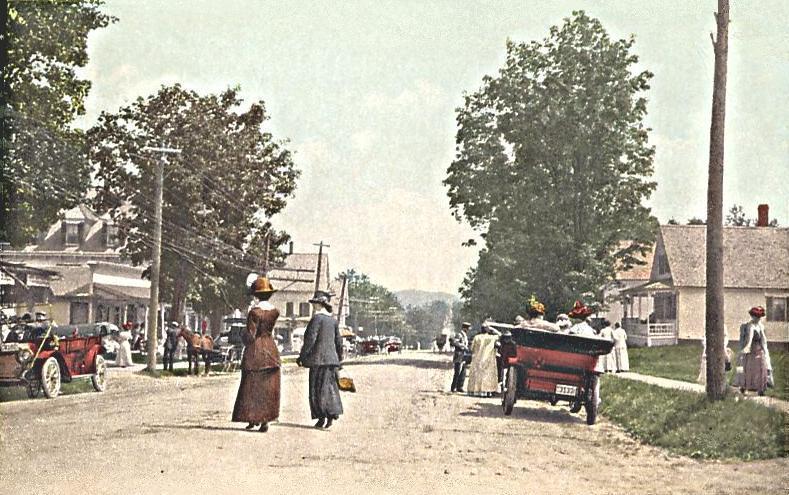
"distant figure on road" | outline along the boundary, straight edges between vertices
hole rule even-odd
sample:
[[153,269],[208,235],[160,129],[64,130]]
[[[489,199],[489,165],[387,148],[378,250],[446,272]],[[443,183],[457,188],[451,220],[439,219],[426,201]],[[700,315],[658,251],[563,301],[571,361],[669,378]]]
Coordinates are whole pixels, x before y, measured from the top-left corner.
[[127,322],[123,324],[121,331],[115,335],[115,339],[119,344],[117,352],[116,365],[123,368],[132,365],[131,345],[130,342],[132,338],[131,330],[132,322]]
[[259,432],[268,431],[268,423],[279,417],[280,403],[281,361],[273,335],[273,330],[280,313],[268,300],[276,291],[266,277],[259,276],[251,283],[250,291],[255,298],[254,304],[247,317],[247,325],[241,335],[245,348],[241,363],[242,375],[232,416],[232,422],[247,422],[246,430],[259,425]]
[[627,335],[624,329],[618,321],[615,325],[612,335],[614,343],[613,353],[616,373],[629,371],[629,360],[627,346]]
[[164,343],[163,362],[163,370],[173,371],[173,365],[174,357],[178,344],[179,325],[178,322],[172,321],[167,324],[167,326]]
[[499,383],[498,368],[496,357],[496,346],[500,334],[492,327],[483,323],[482,331],[474,337],[471,348],[472,360],[470,367],[468,385],[468,394],[486,397],[490,397],[493,393],[498,392]]
[[453,360],[454,373],[451,388],[451,392],[463,392],[466,376],[466,369],[468,362],[471,358],[469,350],[469,342],[467,333],[471,326],[468,322],[461,323],[461,330],[451,339],[451,343],[454,349]]
[[313,315],[305,331],[303,344],[297,364],[309,368],[309,400],[312,419],[318,420],[315,424],[316,428],[329,428],[333,423],[343,413],[343,409],[337,379],[337,370],[341,364],[343,350],[342,339],[337,321],[331,315],[332,307],[330,303],[330,294],[323,291],[315,291],[314,295],[309,301],[313,306]]
[[756,392],[763,396],[771,378],[772,370],[764,327],[760,320],[765,316],[765,309],[760,306],[755,306],[748,311],[752,321],[741,324],[739,337],[740,347],[740,355],[738,359],[738,368],[734,386],[741,388],[742,393],[748,390]]

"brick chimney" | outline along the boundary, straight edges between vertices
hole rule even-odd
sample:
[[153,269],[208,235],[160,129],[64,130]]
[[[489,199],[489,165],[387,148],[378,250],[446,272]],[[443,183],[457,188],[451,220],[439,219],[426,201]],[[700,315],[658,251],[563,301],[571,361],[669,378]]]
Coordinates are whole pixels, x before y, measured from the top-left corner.
[[756,227],[767,227],[769,223],[769,205],[765,204],[759,204],[758,207],[758,215]]

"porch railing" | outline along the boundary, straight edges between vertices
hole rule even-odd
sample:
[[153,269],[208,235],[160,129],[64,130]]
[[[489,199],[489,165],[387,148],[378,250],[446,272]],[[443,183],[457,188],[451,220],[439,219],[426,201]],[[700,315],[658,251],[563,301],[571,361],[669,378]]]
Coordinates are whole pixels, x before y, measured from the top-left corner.
[[647,323],[642,323],[638,318],[625,318],[622,322],[624,328],[628,335],[628,344],[634,346],[650,346],[673,345],[678,343],[677,331],[675,322]]

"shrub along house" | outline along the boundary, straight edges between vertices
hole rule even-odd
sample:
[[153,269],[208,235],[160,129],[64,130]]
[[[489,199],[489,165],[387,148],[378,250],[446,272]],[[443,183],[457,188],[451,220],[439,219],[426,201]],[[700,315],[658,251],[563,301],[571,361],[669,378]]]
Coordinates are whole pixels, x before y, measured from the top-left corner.
[[[680,340],[700,340],[704,338],[705,324],[706,258],[706,225],[662,225],[659,232],[649,282],[622,291],[624,311],[623,325],[628,333],[628,341],[636,345],[663,345],[675,343]],[[768,310],[764,320],[768,341],[786,346],[789,342],[789,321],[787,311],[789,296],[789,229],[763,226],[751,227],[723,227],[724,297],[724,324],[729,340],[738,340],[739,325],[748,319],[748,308],[761,304]]]
[[113,223],[108,215],[99,216],[84,204],[65,211],[63,218],[38,237],[36,244],[29,245],[20,251],[5,251],[3,255],[5,260],[41,270],[58,273],[58,277],[49,282],[52,295],[48,302],[51,306],[51,317],[59,324],[75,324],[108,321],[119,324],[125,321],[144,322],[150,291],[150,282],[142,278],[143,268],[129,265],[121,257],[117,227]]

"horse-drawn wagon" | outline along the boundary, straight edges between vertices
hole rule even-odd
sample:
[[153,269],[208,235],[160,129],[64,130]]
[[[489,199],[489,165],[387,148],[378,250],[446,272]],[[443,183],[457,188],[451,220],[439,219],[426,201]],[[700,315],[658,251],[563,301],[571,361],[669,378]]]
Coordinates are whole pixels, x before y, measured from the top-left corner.
[[101,326],[91,325],[83,328],[65,327],[49,327],[43,336],[16,342],[0,343],[0,386],[26,386],[28,397],[35,398],[41,390],[47,398],[54,398],[60,393],[61,383],[67,383],[79,378],[90,378],[96,391],[104,391],[106,387],[106,363],[102,354],[106,351],[102,343]]
[[600,338],[566,334],[502,324],[494,324],[502,333],[500,351],[502,359],[504,386],[502,397],[502,406],[505,415],[510,415],[518,398],[549,401],[553,406],[560,400],[569,402],[572,412],[578,412],[583,406],[586,410],[586,423],[592,425],[596,421],[599,398],[599,372],[597,366],[598,357],[610,353],[614,342]]

